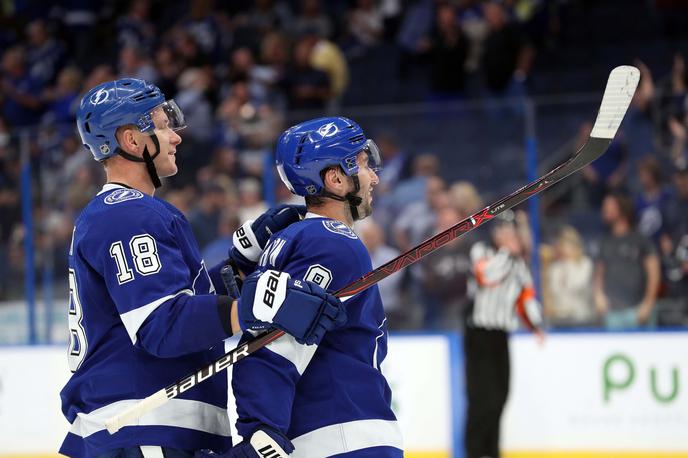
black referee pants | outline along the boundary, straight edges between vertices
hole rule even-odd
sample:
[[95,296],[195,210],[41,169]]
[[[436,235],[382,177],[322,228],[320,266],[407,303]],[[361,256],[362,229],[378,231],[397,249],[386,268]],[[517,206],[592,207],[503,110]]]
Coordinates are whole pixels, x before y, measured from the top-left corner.
[[509,388],[510,365],[508,343],[508,333],[500,330],[489,330],[467,326],[464,335],[465,369],[468,407],[465,434],[466,458],[496,458],[500,457],[499,448],[500,418],[507,399]]

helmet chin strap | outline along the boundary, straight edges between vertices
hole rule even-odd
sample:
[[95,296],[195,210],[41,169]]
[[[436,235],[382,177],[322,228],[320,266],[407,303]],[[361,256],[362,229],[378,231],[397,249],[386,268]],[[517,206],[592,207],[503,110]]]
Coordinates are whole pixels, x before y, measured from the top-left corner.
[[357,175],[351,175],[354,185],[354,191],[348,193],[343,197],[326,190],[323,190],[320,195],[322,196],[331,198],[335,200],[344,202],[348,202],[353,221],[357,221],[359,219],[358,206],[362,204],[363,199],[356,194],[360,191],[360,183]]
[[141,162],[145,163],[148,174],[153,184],[156,189],[161,186],[161,181],[158,175],[155,167],[154,160],[160,153],[161,149],[157,135],[154,133],[150,136],[156,148],[156,152],[151,156],[146,145],[144,145],[144,149],[141,157],[135,156],[122,150],[121,148],[118,148],[118,154],[124,158],[133,162]]

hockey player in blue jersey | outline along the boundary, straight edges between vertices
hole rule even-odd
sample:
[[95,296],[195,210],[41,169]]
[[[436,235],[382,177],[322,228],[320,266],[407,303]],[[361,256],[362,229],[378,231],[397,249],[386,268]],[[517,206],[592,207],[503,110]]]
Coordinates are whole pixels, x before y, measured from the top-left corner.
[[[286,335],[234,365],[232,386],[238,413],[237,429],[245,440],[233,448],[227,457],[258,458],[265,456],[288,456],[302,458],[344,457],[351,458],[394,458],[403,456],[400,429],[390,406],[391,391],[380,367],[387,353],[386,321],[377,285],[345,301],[348,319],[344,326],[327,333],[319,345],[303,345]],[[354,121],[340,117],[310,120],[286,130],[278,141],[276,156],[277,168],[283,182],[294,193],[305,197],[308,211],[305,219],[289,226],[271,237],[259,261],[259,270],[284,272],[261,277],[257,284],[272,284],[274,288],[289,281],[314,282],[331,291],[336,291],[372,270],[370,255],[351,227],[355,221],[371,215],[373,187],[379,182],[376,171],[381,164],[378,148]],[[263,435],[267,430],[279,445],[271,455],[256,445],[256,434]],[[271,317],[270,299],[261,304],[258,295],[253,309],[265,318]],[[245,333],[244,338],[252,338],[252,333]]]
[[[279,283],[270,317],[254,313],[254,294],[264,295],[260,279],[280,272],[256,272],[246,277],[244,292],[237,302],[229,297],[218,272],[221,265],[207,271],[186,217],[172,205],[153,196],[161,178],[176,174],[175,152],[182,139],[175,131],[185,126],[182,113],[173,100],[166,101],[158,87],[139,79],[123,79],[98,85],[84,95],[77,113],[77,123],[83,143],[104,166],[108,182],[76,219],[69,255],[70,306],[69,311],[70,341],[68,359],[73,375],[61,393],[63,412],[72,426],[59,452],[72,457],[191,457],[198,449],[211,449],[221,453],[231,447],[230,428],[227,412],[227,378],[220,375],[208,379],[111,436],[105,429],[103,421],[143,398],[213,361],[224,353],[223,339],[249,328],[280,327],[303,343],[318,343],[327,330],[342,324],[346,317],[341,302],[316,285],[292,281]],[[300,219],[298,208],[285,206],[270,211],[255,221],[244,225],[235,239],[240,246],[231,255],[245,274],[250,274],[269,235]]]

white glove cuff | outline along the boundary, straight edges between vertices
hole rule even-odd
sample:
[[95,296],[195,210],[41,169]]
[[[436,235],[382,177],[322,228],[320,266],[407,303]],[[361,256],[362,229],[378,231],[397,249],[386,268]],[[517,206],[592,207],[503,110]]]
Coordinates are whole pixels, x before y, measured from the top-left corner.
[[259,456],[263,457],[278,458],[286,458],[290,455],[284,451],[268,434],[261,430],[258,430],[251,436],[250,443]]
[[255,262],[259,260],[262,250],[251,228],[251,225],[255,220],[247,220],[233,235],[233,245],[244,257],[250,261]]
[[256,319],[264,322],[271,323],[282,305],[286,297],[288,282],[290,275],[285,272],[281,272],[273,270],[266,270],[257,281],[253,305],[253,314]]

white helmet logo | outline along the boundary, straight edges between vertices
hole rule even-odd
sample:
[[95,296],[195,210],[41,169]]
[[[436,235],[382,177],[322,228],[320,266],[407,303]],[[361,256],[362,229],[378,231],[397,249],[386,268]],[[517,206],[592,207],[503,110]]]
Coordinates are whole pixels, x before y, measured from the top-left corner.
[[329,123],[320,127],[317,132],[323,137],[327,137],[335,135],[338,131],[338,127],[333,123]]
[[95,93],[91,96],[90,100],[92,104],[97,105],[102,103],[108,100],[109,96],[109,91],[105,89],[100,89]]

